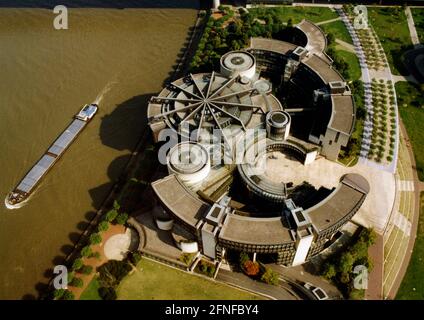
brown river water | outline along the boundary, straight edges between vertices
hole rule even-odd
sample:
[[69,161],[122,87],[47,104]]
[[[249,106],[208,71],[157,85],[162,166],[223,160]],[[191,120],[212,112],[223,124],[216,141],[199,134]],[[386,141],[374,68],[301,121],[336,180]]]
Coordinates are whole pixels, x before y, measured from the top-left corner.
[[[59,264],[72,247],[95,210],[99,207],[128,160],[129,156],[139,139],[146,122],[145,115],[146,99],[159,91],[181,52],[190,28],[194,25],[197,13],[195,8],[134,8],[121,10],[109,8],[69,8],[69,30],[54,30],[53,25],[54,14],[51,9],[0,8],[0,193],[2,198],[0,202],[0,299],[35,298],[48,280],[49,271],[55,264]],[[7,210],[3,203],[3,199],[64,129],[83,105],[100,99],[99,112],[45,178],[27,203],[21,209]]]

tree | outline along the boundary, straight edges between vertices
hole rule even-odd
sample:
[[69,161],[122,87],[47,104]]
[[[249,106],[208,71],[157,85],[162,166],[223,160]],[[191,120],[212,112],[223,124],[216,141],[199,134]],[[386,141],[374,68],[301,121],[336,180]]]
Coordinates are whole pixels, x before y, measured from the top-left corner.
[[102,242],[102,238],[99,233],[94,233],[90,235],[90,243],[94,245],[99,244]]
[[123,225],[127,222],[128,218],[128,214],[126,213],[122,213],[117,216],[116,221],[118,224]]
[[73,271],[77,271],[81,269],[84,264],[83,263],[82,259],[79,258],[75,260],[72,265],[72,269]]
[[337,273],[336,268],[334,265],[335,264],[327,263],[324,265],[324,269],[323,276],[328,279],[331,279],[335,277]]
[[65,290],[65,291],[62,297],[63,300],[73,300],[75,299],[75,295],[70,291],[69,290]]
[[82,273],[86,275],[88,275],[92,273],[93,269],[93,267],[91,266],[86,265],[82,267],[81,272]]
[[113,222],[118,215],[118,211],[115,209],[111,209],[111,210],[107,212],[105,217],[106,221],[111,222]]
[[56,289],[55,291],[54,289],[53,295],[54,299],[58,299],[58,300],[62,298],[65,293],[66,290],[64,289]]
[[245,262],[243,266],[243,269],[248,276],[256,276],[259,272],[260,271],[259,264],[256,262],[254,262],[249,260]]
[[261,281],[271,285],[277,285],[279,284],[279,280],[278,273],[269,268],[265,268],[265,272],[263,273],[261,277]]
[[107,221],[101,221],[98,226],[98,231],[101,232],[107,231],[109,227],[109,222]]
[[115,289],[112,287],[100,287],[98,290],[99,296],[104,300],[115,300],[117,299],[117,295]]
[[83,287],[83,283],[84,284],[82,279],[78,278],[75,277],[70,284],[72,286],[79,288]]
[[88,245],[84,247],[81,250],[81,256],[86,257],[88,257],[92,255],[92,250],[90,246]]
[[333,33],[328,33],[327,36],[327,44],[328,46],[332,45],[335,41],[335,37]]

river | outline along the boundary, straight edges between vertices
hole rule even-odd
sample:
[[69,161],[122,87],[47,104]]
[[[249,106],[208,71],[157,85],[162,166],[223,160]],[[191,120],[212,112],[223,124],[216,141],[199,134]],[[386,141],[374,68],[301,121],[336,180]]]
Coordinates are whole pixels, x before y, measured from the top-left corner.
[[[145,114],[147,98],[159,91],[181,52],[190,28],[194,25],[197,13],[196,8],[130,8],[122,10],[110,8],[69,8],[69,30],[54,30],[53,25],[54,14],[51,9],[31,8],[0,8],[0,164],[0,193],[2,197],[0,208],[0,299],[27,299],[36,298],[47,282],[53,266],[61,263],[105,197],[126,163],[146,123]],[[7,210],[3,204],[3,199],[69,123],[76,112],[85,104],[100,100],[98,114],[49,173],[27,203],[21,209]]]

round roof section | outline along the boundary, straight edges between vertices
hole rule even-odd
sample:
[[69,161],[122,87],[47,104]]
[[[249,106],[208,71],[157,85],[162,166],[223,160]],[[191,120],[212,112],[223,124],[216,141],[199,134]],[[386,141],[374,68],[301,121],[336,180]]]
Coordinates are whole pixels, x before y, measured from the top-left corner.
[[221,57],[221,65],[222,65],[226,68],[232,71],[236,71],[240,72],[248,70],[254,66],[255,64],[255,57],[251,54],[247,52],[243,51],[232,51],[225,54]]
[[241,132],[245,130],[251,119],[254,112],[263,113],[262,106],[253,102],[252,97],[258,94],[256,89],[250,82],[246,84],[241,83],[239,76],[230,78],[214,73],[191,74],[172,83],[157,96],[150,99],[149,109],[157,108],[158,112],[150,119],[151,123],[158,121],[165,121],[166,125],[179,135],[193,141],[209,143],[212,133],[216,130],[220,132],[221,140],[228,143]]
[[187,174],[199,172],[201,169],[209,163],[209,154],[207,150],[201,145],[197,143],[191,142],[183,142],[173,147],[169,152],[168,157],[168,163],[174,171],[183,174]]
[[281,128],[287,126],[290,121],[290,116],[287,112],[281,111],[272,111],[267,114],[266,118],[266,122],[270,125],[274,127]]

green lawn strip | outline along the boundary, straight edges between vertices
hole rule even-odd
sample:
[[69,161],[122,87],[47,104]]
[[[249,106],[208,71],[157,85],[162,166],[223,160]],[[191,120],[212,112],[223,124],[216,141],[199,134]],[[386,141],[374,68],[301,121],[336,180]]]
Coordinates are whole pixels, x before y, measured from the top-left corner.
[[359,61],[357,57],[354,53],[344,50],[338,49],[336,49],[336,54],[342,59],[348,63],[349,67],[347,71],[349,76],[346,80],[350,81],[357,80],[361,78],[361,71]]
[[214,300],[218,299],[227,300],[231,299],[238,300],[252,300],[261,299],[258,296],[209,280],[174,269],[147,259],[142,259],[137,266],[138,271],[126,277],[120,284],[117,289],[118,300],[154,300],[158,299],[173,300],[179,300],[183,299],[192,300],[204,299],[209,300]]
[[93,279],[82,293],[80,297],[80,300],[101,300],[101,299],[98,292],[99,286],[100,288],[97,278],[93,278]]
[[413,84],[406,82],[399,82],[395,84],[400,115],[406,128],[410,140],[412,145],[415,157],[419,179],[424,181],[424,149],[421,144],[424,140],[424,132],[423,128],[424,118],[424,109],[421,107],[424,106],[424,94],[418,87]]
[[424,9],[422,8],[411,8],[411,10],[415,26],[419,39],[421,43],[424,43]]
[[410,35],[406,17],[403,7],[392,7],[378,8],[374,7],[372,8],[368,8],[369,21],[376,32],[384,49],[393,74],[401,75],[407,75],[408,73],[402,62],[402,54],[408,49],[412,47]]
[[407,271],[397,294],[396,299],[401,300],[424,300],[424,193],[421,193],[421,208],[418,227],[417,231],[417,235],[414,246],[413,252]]
[[341,21],[335,21],[330,23],[321,25],[320,26],[324,31],[326,33],[332,33],[335,37],[336,38],[341,40],[350,44],[354,44],[343,22]]
[[291,18],[294,24],[301,22],[304,19],[309,20],[316,23],[319,22],[334,19],[338,17],[338,14],[330,9],[325,7],[318,7],[298,6],[294,7],[290,6],[277,6],[279,7],[267,8],[265,9],[261,8],[249,9],[253,11],[256,10],[275,10],[279,12],[283,17],[285,21]]

